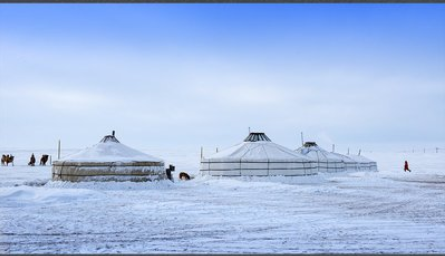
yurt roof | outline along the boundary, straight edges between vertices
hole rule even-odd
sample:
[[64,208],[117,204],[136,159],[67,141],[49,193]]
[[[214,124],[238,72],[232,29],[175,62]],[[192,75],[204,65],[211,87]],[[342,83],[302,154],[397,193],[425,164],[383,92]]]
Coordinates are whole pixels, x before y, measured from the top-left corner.
[[299,148],[294,151],[296,151],[302,154],[307,154],[312,151],[322,152],[325,153],[330,153],[324,149],[320,147],[314,142],[305,142],[302,147]]
[[375,161],[368,159],[368,158],[361,155],[348,155],[349,157],[358,162],[363,163],[375,163]]
[[237,162],[241,161],[250,162],[257,161],[259,162],[268,161],[295,162],[295,161],[302,162],[300,161],[307,162],[312,161],[307,157],[299,154],[285,147],[272,142],[264,133],[250,133],[243,142],[240,143],[214,154],[208,157],[204,158],[204,161],[219,162]]
[[297,149],[295,151],[301,154],[306,155],[312,158],[316,158],[320,160],[333,160],[342,161],[342,158],[339,156],[331,153],[320,147],[314,142],[306,142],[304,145]]
[[78,152],[70,155],[57,161],[60,162],[84,162],[93,163],[116,162],[126,163],[143,162],[163,162],[163,160],[159,158],[149,155],[129,147],[121,143],[117,140],[114,135],[106,135],[100,142],[92,146]]
[[266,133],[258,132],[251,132],[244,140],[244,142],[249,142],[266,141],[271,141],[269,137],[264,134]]
[[339,154],[340,153],[331,152],[330,154],[337,156],[342,159],[345,163],[357,163],[357,161],[347,155]]

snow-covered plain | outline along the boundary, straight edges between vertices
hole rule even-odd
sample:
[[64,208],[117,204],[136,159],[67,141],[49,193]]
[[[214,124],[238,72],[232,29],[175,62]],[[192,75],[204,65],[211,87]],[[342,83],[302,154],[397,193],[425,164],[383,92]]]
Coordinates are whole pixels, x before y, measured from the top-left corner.
[[[176,166],[175,183],[164,181],[150,183],[110,182],[105,183],[91,182],[83,183],[51,182],[51,166],[26,166],[32,152],[38,159],[42,153],[50,153],[55,160],[56,152],[47,150],[20,150],[4,152],[16,155],[15,166],[0,166],[0,253],[351,253],[445,253],[445,153],[365,153],[368,158],[377,161],[379,172],[353,172],[296,177],[289,179],[281,177],[267,178],[206,178],[198,176],[200,152],[186,149],[164,150],[149,149],[143,152],[155,155]],[[192,181],[180,181],[177,177],[182,170],[197,176]],[[403,170],[404,159],[408,161],[413,172],[406,174]]]

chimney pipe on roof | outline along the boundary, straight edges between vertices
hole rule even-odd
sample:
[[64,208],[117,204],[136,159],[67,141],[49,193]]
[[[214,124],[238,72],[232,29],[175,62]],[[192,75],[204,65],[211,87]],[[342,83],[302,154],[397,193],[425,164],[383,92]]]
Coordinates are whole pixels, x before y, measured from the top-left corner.
[[112,136],[115,136],[115,131],[113,129],[112,134]]

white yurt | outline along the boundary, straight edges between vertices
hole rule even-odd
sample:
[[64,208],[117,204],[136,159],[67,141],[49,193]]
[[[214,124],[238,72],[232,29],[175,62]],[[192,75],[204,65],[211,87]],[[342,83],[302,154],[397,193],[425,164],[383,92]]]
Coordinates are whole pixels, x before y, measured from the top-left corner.
[[334,155],[320,147],[314,142],[305,142],[303,146],[295,150],[296,152],[304,155],[315,161],[318,167],[317,172],[338,172],[345,171],[345,164],[343,160],[338,156]]
[[358,162],[358,170],[361,171],[378,171],[376,162],[366,157],[365,157],[359,153],[359,155],[348,155],[348,157]]
[[167,179],[166,173],[163,160],[141,152],[131,148],[119,142],[114,135],[114,130],[112,135],[107,135],[98,143],[90,147],[73,154],[69,155],[62,159],[53,162],[52,173],[52,181],[69,181],[73,182],[86,181],[135,181],[135,182]]
[[276,176],[278,175],[289,176],[310,175],[317,174],[316,167],[313,161],[309,158],[280,145],[274,143],[263,133],[257,133],[251,132],[244,141],[238,144],[212,155],[208,157],[204,157],[201,161],[201,167],[200,171],[202,175],[219,176]]
[[331,152],[330,154],[334,155],[338,157],[344,162],[346,172],[347,171],[359,171],[360,169],[360,163],[347,155],[339,154],[340,153]]

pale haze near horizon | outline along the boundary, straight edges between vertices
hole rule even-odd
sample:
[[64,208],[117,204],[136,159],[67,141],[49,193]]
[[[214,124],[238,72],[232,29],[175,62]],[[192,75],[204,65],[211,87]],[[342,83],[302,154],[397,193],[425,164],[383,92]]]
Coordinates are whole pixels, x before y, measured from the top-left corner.
[[201,146],[225,148],[240,142],[247,136],[248,130],[264,132],[276,143],[294,149],[301,145],[300,132],[306,141],[315,141],[329,151],[333,143],[343,154],[346,148],[367,150],[445,147],[445,6],[441,4],[152,4],[9,4],[0,6],[0,105],[1,109],[0,148],[6,150],[14,148],[56,148],[59,138],[67,148],[83,148],[93,145],[114,129],[120,142],[137,149],[189,147],[197,149]]

